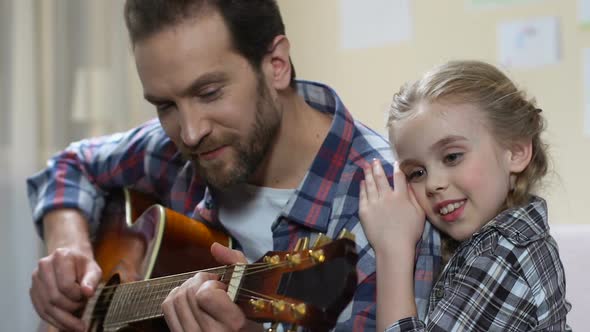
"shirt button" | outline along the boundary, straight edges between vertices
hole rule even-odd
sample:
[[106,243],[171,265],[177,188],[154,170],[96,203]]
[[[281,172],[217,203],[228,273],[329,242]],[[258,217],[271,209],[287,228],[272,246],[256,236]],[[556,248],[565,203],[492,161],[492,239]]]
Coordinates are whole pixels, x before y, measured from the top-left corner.
[[443,298],[444,296],[444,289],[442,288],[437,288],[435,291],[435,297],[439,299]]

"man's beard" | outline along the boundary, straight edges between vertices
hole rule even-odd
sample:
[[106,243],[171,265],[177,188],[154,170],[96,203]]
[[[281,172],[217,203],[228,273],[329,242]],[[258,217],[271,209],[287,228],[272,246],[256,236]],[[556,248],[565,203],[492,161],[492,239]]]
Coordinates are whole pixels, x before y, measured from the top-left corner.
[[222,162],[214,163],[205,166],[200,162],[198,158],[192,157],[191,161],[198,175],[204,177],[208,184],[217,189],[223,189],[239,183],[246,183],[250,177],[258,168],[267,154],[278,132],[280,125],[280,113],[279,106],[273,103],[272,98],[260,74],[257,84],[258,95],[256,105],[255,121],[251,130],[245,139],[234,138],[232,146],[237,154],[237,158],[229,161],[235,163],[231,169],[227,168],[227,164]]

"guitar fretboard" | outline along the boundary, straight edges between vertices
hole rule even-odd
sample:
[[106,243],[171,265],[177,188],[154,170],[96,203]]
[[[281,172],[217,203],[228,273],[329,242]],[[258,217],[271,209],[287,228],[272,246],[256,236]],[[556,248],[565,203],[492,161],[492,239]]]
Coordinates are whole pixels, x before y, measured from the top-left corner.
[[[112,327],[125,326],[131,323],[149,319],[163,317],[161,306],[167,296],[174,288],[179,286],[198,272],[191,272],[182,274],[129,283],[118,285],[112,289],[114,293],[107,310],[104,325],[106,327]],[[206,272],[221,274],[220,281],[228,284],[233,268],[228,267],[220,267]],[[100,308],[95,308],[95,313],[100,313]]]

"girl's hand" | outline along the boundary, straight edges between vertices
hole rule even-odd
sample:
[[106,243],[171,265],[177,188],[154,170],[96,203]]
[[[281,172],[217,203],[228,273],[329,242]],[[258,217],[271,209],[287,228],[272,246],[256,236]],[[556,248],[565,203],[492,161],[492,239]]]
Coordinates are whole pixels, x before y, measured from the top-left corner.
[[405,175],[398,167],[396,162],[394,166],[394,189],[390,186],[380,161],[376,160],[364,168],[365,180],[361,182],[360,192],[359,213],[362,226],[367,237],[376,252],[390,252],[408,248],[414,249],[423,232],[425,221],[425,213],[419,205],[411,188],[406,181]]

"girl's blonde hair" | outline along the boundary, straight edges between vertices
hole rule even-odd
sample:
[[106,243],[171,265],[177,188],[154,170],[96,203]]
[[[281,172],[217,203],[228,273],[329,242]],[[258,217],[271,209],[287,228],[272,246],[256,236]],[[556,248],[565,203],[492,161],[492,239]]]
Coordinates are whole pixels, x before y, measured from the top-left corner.
[[541,178],[547,173],[548,165],[547,146],[540,137],[545,127],[545,121],[535,103],[534,99],[529,101],[523,91],[519,90],[509,78],[494,66],[480,61],[451,61],[428,72],[419,80],[411,84],[403,86],[399,92],[395,94],[390,108],[387,127],[391,131],[395,122],[411,116],[419,103],[424,102],[432,103],[437,102],[470,103],[478,105],[485,113],[490,129],[498,143],[508,147],[511,142],[530,139],[532,143],[532,157],[531,161],[524,171],[516,175],[514,186],[507,197],[506,206],[511,207],[526,203]]

